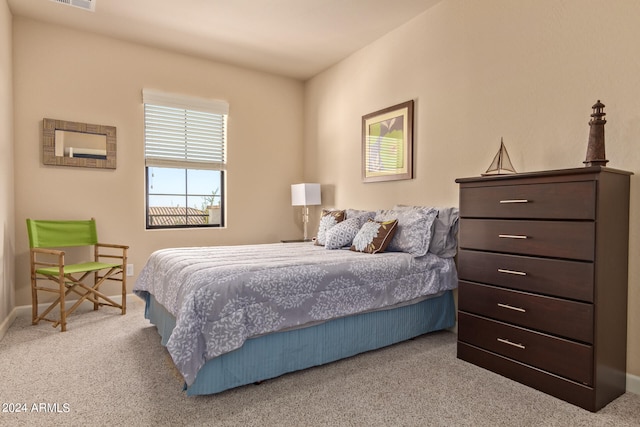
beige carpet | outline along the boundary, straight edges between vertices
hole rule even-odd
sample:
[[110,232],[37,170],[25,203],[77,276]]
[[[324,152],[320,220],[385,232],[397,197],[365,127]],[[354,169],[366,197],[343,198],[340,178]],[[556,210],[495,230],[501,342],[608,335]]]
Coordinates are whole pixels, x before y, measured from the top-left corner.
[[[143,303],[135,297],[130,297],[128,314],[122,317],[115,309],[107,308],[70,316],[67,333],[56,332],[47,322],[33,327],[27,317],[18,317],[0,343],[0,426],[89,425],[212,426],[569,426],[640,426],[640,396],[628,392],[595,414],[456,359],[455,354],[455,335],[449,332],[440,332],[328,365],[284,376],[261,384],[242,387],[216,395],[200,397],[187,397],[182,390],[182,382],[160,342],[156,330],[143,317]],[[14,412],[19,408],[27,412]]]

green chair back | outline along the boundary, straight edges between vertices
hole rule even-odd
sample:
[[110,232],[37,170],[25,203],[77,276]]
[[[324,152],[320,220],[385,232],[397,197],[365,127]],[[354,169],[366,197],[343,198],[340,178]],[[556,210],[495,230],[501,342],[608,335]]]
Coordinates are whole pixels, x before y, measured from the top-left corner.
[[41,248],[62,247],[95,245],[98,241],[97,236],[96,224],[94,219],[88,220],[62,220],[58,221],[52,220],[36,220],[26,219],[29,239],[30,248]]

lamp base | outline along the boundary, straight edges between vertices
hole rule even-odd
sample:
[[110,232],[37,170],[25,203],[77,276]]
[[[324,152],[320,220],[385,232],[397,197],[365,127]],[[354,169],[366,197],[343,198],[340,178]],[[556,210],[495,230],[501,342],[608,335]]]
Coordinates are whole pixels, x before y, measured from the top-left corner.
[[309,218],[309,210],[306,204],[303,208],[303,241],[308,241],[308,233],[307,233]]

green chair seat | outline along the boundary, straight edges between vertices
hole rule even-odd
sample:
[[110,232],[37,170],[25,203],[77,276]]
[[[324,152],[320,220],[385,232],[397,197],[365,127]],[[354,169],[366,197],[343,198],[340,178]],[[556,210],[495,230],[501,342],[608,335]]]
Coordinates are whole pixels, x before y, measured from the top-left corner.
[[[90,262],[85,262],[83,263],[73,264],[64,266],[65,274],[72,274],[96,271],[109,268],[118,267],[122,264],[112,263]],[[37,273],[47,275],[51,275],[55,276],[59,274],[59,267],[49,267],[47,268],[41,268],[36,270]]]

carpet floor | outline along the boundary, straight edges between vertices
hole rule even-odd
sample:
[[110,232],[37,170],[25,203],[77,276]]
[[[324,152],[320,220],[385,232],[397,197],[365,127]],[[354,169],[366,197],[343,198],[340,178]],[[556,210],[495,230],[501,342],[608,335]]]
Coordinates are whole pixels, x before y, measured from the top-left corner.
[[81,308],[69,318],[67,332],[61,333],[48,323],[32,326],[28,316],[19,316],[0,342],[0,426],[86,426],[90,425],[129,426],[476,426],[640,426],[640,395],[626,393],[595,414],[460,360],[456,359],[456,334],[444,331],[425,335],[416,339],[333,363],[287,375],[255,385],[241,387],[211,396],[187,397],[182,390],[182,381],[153,326],[143,317],[144,305],[136,296],[128,299],[128,314],[122,317],[117,310],[107,307],[97,311]]

